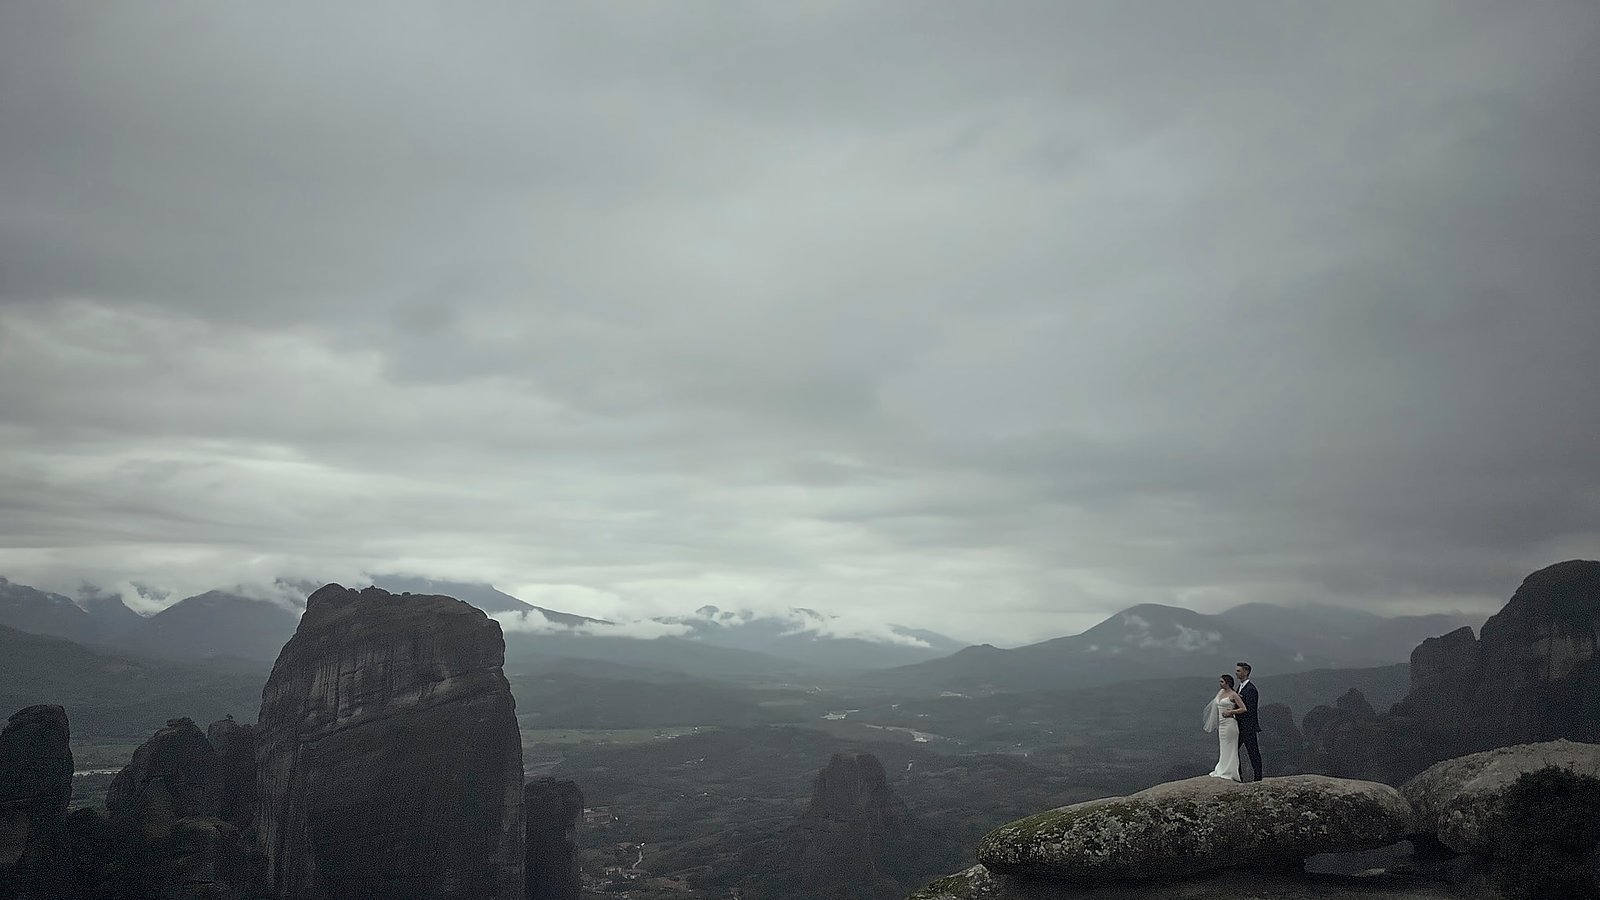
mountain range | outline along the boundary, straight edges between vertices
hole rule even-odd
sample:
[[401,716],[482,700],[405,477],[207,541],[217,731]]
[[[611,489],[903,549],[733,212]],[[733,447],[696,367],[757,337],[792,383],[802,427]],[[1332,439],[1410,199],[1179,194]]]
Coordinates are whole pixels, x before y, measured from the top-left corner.
[[[1146,604],[1118,612],[1085,632],[1005,650],[989,645],[970,646],[935,632],[901,626],[865,626],[804,608],[771,615],[703,607],[691,615],[663,617],[627,625],[536,606],[486,584],[380,574],[372,582],[390,592],[438,594],[459,598],[501,620],[506,635],[508,668],[534,672],[564,660],[731,680],[832,680],[853,677],[870,686],[932,691],[1039,690],[1232,671],[1235,660],[1247,660],[1265,673],[1404,662],[1420,641],[1479,621],[1459,615],[1384,617],[1365,611],[1317,605],[1288,607],[1253,602],[1211,616],[1178,607]],[[137,614],[114,595],[88,589],[77,599],[0,579],[0,624],[147,657],[236,663],[254,669],[273,661],[298,624],[300,612],[288,598],[272,601],[216,590],[185,598],[148,617]]]
[[76,601],[62,594],[44,591],[0,577],[0,624],[30,633],[56,636],[83,643],[97,643],[112,640],[141,624],[145,619],[123,604],[119,597],[90,593],[85,601]]
[[[500,620],[505,631],[508,666],[530,669],[547,668],[553,660],[582,661],[725,679],[812,679],[932,659],[960,649],[964,644],[934,632],[894,626],[867,637],[839,631],[832,617],[810,610],[794,610],[784,617],[728,612],[707,606],[691,616],[655,618],[635,627],[533,605],[484,583],[433,580],[402,575],[376,575],[371,583],[392,593],[440,594],[463,600]],[[271,663],[297,626],[301,612],[287,589],[274,601],[216,589],[180,600],[151,615],[142,616],[127,607],[117,595],[86,587],[77,599],[0,579],[0,623],[31,633],[51,635],[149,657],[180,660],[234,661],[245,668]],[[301,597],[316,585],[282,583],[301,589]]]
[[208,722],[230,714],[245,722],[253,719],[259,705],[263,672],[242,672],[203,663],[156,660],[84,645],[63,638],[31,633],[0,624],[0,710],[10,712],[36,703],[55,703],[66,707],[76,734],[141,736],[179,710]]
[[862,675],[862,682],[884,687],[950,691],[1024,691],[1096,686],[1141,679],[1231,673],[1237,661],[1248,661],[1259,672],[1295,672],[1322,668],[1372,666],[1409,660],[1411,649],[1424,639],[1480,621],[1457,615],[1385,618],[1370,613],[1322,607],[1283,607],[1253,603],[1210,616],[1179,607],[1144,604],[1117,613],[1085,632],[1006,650],[981,644],[939,659]]

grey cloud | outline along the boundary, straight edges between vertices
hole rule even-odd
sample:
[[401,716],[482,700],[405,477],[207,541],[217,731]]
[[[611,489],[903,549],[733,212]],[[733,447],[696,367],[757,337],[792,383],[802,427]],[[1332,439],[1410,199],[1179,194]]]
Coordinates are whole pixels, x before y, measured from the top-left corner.
[[374,567],[527,585],[621,619],[700,606],[847,609],[1003,641],[1061,633],[1131,601],[1322,600],[1386,608],[1495,604],[1528,569],[1600,545],[1600,483],[1584,451],[1599,444],[1592,335],[1600,333],[1600,122],[1590,98],[1600,14],[1585,2],[1348,4],[1336,7],[1038,4],[532,5],[300,7],[9,5],[0,16],[0,301],[0,568],[12,577],[94,567],[122,580],[187,566],[229,584],[233,567],[277,565],[289,576]]

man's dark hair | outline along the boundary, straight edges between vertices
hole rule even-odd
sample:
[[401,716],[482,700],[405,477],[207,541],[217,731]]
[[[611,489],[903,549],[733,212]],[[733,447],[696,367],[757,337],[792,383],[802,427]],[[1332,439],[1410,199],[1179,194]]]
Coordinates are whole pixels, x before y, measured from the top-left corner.
[[1236,666],[1243,669],[1247,676],[1252,672],[1252,668],[1248,662],[1237,662]]

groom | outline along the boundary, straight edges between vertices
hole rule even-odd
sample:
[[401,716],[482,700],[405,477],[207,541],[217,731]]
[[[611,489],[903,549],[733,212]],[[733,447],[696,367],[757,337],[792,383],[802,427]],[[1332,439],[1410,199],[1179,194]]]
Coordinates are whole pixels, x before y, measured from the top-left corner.
[[1251,765],[1253,776],[1252,781],[1261,781],[1263,776],[1262,760],[1258,745],[1258,737],[1260,730],[1258,716],[1258,690],[1251,682],[1251,665],[1245,662],[1237,662],[1235,672],[1238,683],[1237,691],[1243,700],[1247,711],[1235,717],[1238,724],[1238,739],[1241,750],[1247,752]]

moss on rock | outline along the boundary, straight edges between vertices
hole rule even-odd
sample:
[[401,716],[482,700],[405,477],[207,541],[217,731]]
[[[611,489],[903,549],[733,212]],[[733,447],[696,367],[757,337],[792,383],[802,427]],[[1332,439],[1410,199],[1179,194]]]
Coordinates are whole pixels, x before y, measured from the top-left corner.
[[993,872],[1082,884],[1149,880],[1240,866],[1273,867],[1296,863],[1314,854],[1375,848],[1402,840],[1414,828],[1410,806],[1396,790],[1385,785],[1319,776],[1290,776],[1246,785],[1205,777],[1161,785],[1127,797],[1098,800],[1057,809],[1002,826],[983,838],[978,847],[978,860]]

